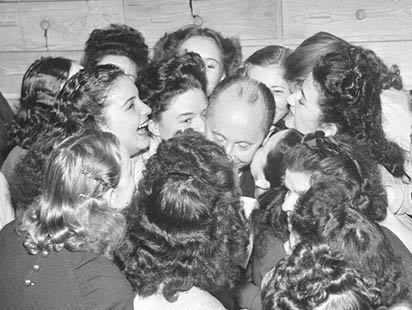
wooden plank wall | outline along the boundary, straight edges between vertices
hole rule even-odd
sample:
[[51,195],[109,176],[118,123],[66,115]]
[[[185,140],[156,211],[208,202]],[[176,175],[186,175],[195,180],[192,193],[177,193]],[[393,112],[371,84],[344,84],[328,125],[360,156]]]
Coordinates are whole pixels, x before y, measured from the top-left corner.
[[127,23],[142,32],[149,46],[153,45],[160,36],[167,32],[188,24],[195,23],[221,31],[225,35],[238,36],[241,40],[244,57],[248,56],[256,50],[266,45],[277,44],[294,48],[305,38],[319,31],[329,31],[351,42],[359,44],[375,50],[388,65],[399,64],[407,90],[412,88],[412,0],[239,0],[192,0],[193,19],[188,0],[0,0],[0,90],[11,102],[18,102],[22,75],[33,61],[41,56],[58,55],[80,60],[84,43],[92,29],[103,27],[111,23]]

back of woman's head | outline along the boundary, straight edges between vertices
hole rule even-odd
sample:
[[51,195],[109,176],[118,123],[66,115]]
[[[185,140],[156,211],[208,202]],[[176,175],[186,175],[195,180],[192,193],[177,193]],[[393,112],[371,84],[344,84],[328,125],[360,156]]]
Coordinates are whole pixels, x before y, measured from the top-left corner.
[[224,70],[227,76],[231,76],[241,64],[242,60],[241,46],[238,38],[230,37],[224,38],[221,33],[210,28],[204,28],[192,25],[194,26],[190,26],[181,28],[171,33],[167,33],[157,42],[153,48],[153,61],[156,62],[162,61],[171,57],[177,54],[181,45],[188,39],[192,37],[205,37],[213,39],[220,51],[223,60]]
[[187,131],[161,143],[156,154],[149,159],[144,176],[140,183],[136,210],[131,210],[128,220],[129,249],[125,248],[118,254],[123,262],[126,274],[139,295],[147,296],[156,293],[160,288],[165,298],[171,301],[175,300],[177,292],[189,290],[193,285],[213,293],[222,287],[232,287],[239,275],[239,261],[245,252],[248,236],[248,230],[245,225],[239,197],[239,193],[232,168],[223,149],[192,130]]
[[311,187],[309,191],[301,197],[295,209],[295,213],[291,220],[292,227],[301,240],[322,242],[326,242],[333,250],[341,252],[351,267],[356,269],[363,277],[367,286],[372,289],[376,288],[380,290],[374,301],[376,305],[389,305],[404,300],[407,294],[407,286],[403,277],[403,270],[401,261],[395,257],[392,247],[378,226],[372,223],[359,213],[352,204],[351,194],[346,182],[337,180],[319,183]]
[[120,147],[118,139],[111,133],[92,131],[87,132],[67,138],[53,150],[48,161],[40,198],[25,213],[19,230],[25,237],[24,245],[30,254],[36,254],[42,250],[60,250],[64,247],[73,251],[86,250],[110,256],[114,248],[118,246],[124,235],[124,218],[111,204],[109,197],[109,192],[117,187],[120,179],[121,167]]
[[403,164],[404,160],[400,147],[393,142],[388,141],[385,137],[382,126],[382,112],[380,96],[383,87],[381,63],[375,54],[362,48],[353,46],[336,53],[329,53],[320,58],[313,69],[314,84],[319,88],[320,98],[320,107],[322,111],[321,122],[327,124],[334,124],[340,134],[348,134],[366,143],[368,152],[372,159],[383,165],[390,173],[397,177],[405,175]]
[[274,147],[267,153],[266,160],[266,164],[263,168],[266,180],[270,182],[271,188],[276,188],[281,186],[283,182],[283,178],[286,170],[285,163],[285,154],[287,150],[293,147],[299,143],[302,139],[302,135],[297,131],[293,129],[289,129]]
[[332,250],[325,244],[320,244],[309,242],[301,242],[296,246],[291,254],[280,261],[275,269],[266,275],[265,280],[267,280],[263,287],[262,296],[264,310],[301,310],[368,310],[374,309],[372,305],[370,293],[365,285],[361,276],[356,269],[351,268],[343,257],[337,252]]
[[124,24],[112,24],[105,28],[93,30],[85,44],[85,49],[82,64],[86,69],[90,69],[96,67],[103,57],[112,55],[119,56],[125,56],[135,63],[138,71],[136,76],[140,76],[141,72],[145,69],[148,63],[148,49],[143,36],[140,32],[133,28]]
[[199,89],[206,93],[207,82],[205,72],[205,66],[200,56],[194,53],[188,53],[181,56],[173,56],[168,59],[158,63],[154,63],[149,67],[147,77],[147,86],[149,89],[149,95],[146,99],[147,104],[151,107],[152,111],[151,116],[152,119],[159,120],[162,113],[167,110],[172,100],[178,95],[192,89]]
[[288,56],[285,62],[286,74],[286,79],[293,82],[298,81],[303,81],[311,72],[315,64],[322,56],[332,52],[338,52],[347,47],[349,43],[327,32],[319,32],[305,40]]
[[51,112],[56,101],[57,95],[69,77],[72,61],[68,59],[60,57],[43,57],[32,63],[24,75],[21,90],[21,100],[19,109],[15,118],[9,125],[8,130],[9,142],[17,144],[24,148],[30,148],[35,141],[39,132],[48,127],[53,123],[53,117]]
[[58,119],[55,125],[63,128],[69,133],[76,132],[84,128],[100,129],[105,125],[104,115],[110,103],[109,98],[110,92],[114,89],[119,78],[125,76],[123,72],[113,65],[102,65],[88,70],[81,70],[69,79],[59,94],[56,108],[56,112]]
[[321,131],[316,133],[307,135],[302,143],[286,151],[286,169],[296,172],[302,172],[310,175],[312,185],[327,180],[343,180],[347,185],[351,193],[351,202],[353,206],[363,214],[373,221],[378,221],[383,220],[386,216],[387,201],[386,194],[380,179],[380,174],[377,165],[372,161],[368,160],[363,149],[362,145],[358,144],[356,140],[348,136],[325,137]]

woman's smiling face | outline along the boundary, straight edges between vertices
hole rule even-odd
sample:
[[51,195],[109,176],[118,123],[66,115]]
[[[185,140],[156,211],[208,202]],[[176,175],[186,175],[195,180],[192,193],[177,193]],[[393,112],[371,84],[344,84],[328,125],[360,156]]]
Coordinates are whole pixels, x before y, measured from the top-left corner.
[[106,128],[117,136],[122,144],[124,145],[131,156],[135,155],[149,146],[149,137],[147,129],[148,117],[151,112],[150,108],[140,100],[138,89],[129,77],[125,75],[121,75],[113,84],[107,99],[109,104],[105,116]]

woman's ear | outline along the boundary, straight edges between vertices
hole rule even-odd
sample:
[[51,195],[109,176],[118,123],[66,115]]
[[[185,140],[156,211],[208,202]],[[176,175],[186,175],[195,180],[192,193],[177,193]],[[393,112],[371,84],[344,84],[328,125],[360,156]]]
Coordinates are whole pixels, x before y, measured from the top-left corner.
[[338,133],[338,127],[333,123],[325,123],[321,125],[320,129],[323,131],[324,131],[326,137],[332,137],[337,135]]
[[159,129],[159,127],[158,123],[153,121],[154,120],[149,120],[148,126],[148,130],[155,136],[160,136]]

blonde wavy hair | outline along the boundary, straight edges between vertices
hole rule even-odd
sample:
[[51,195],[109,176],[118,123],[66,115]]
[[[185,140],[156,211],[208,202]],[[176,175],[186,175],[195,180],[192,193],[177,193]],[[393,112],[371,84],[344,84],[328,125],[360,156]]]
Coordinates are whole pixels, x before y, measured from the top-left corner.
[[118,139],[111,133],[88,130],[81,134],[68,138],[55,148],[48,161],[41,195],[24,214],[17,229],[24,239],[24,246],[30,254],[36,254],[43,250],[54,251],[59,251],[65,248],[71,251],[89,251],[102,254],[111,259],[113,252],[120,244],[125,234],[125,218],[120,212],[111,206],[108,193],[110,189],[116,188],[119,182],[121,170],[121,157]]

